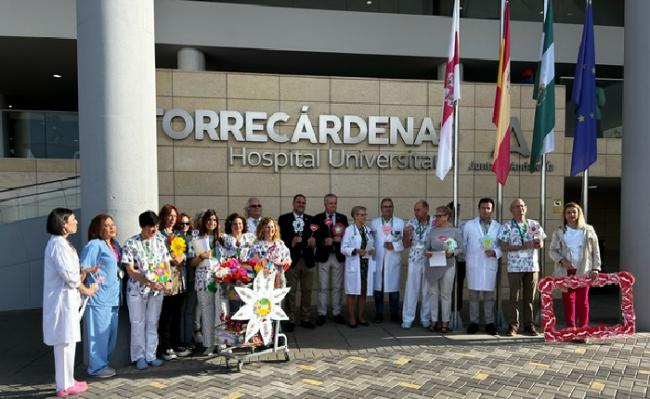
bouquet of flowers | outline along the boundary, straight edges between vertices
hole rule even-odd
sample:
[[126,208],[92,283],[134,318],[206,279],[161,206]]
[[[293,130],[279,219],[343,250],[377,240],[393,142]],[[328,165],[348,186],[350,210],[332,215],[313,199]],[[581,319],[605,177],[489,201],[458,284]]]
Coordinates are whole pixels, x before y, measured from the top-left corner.
[[344,225],[340,223],[336,223],[333,228],[333,233],[335,237],[341,237],[343,236],[345,231],[345,227]]
[[444,248],[446,252],[452,252],[458,248],[458,244],[455,239],[451,238],[447,238],[444,242]]
[[252,268],[256,274],[263,272],[268,275],[270,273],[275,269],[273,264],[269,259],[263,258],[254,257],[249,260],[248,263]]
[[215,283],[241,283],[246,284],[252,281],[255,276],[253,270],[246,267],[235,258],[229,258],[221,263],[214,275]]

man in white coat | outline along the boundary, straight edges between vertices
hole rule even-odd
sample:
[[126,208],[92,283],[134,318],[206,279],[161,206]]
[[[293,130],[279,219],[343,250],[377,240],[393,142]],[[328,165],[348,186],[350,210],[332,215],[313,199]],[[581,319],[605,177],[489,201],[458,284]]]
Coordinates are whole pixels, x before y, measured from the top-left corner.
[[494,308],[496,296],[495,295],[498,260],[502,254],[498,244],[497,236],[501,227],[499,223],[492,219],[494,208],[494,201],[490,198],[481,198],[478,204],[479,216],[465,223],[463,230],[463,237],[465,252],[467,279],[469,294],[469,311],[470,323],[467,330],[468,334],[475,334],[479,329],[479,322],[480,318],[479,305],[481,293],[483,294],[483,306],[486,332],[492,335],[496,335],[495,313]]
[[402,241],[404,226],[404,221],[400,218],[394,216],[394,205],[391,198],[383,198],[380,204],[381,216],[374,219],[371,224],[375,238],[375,257],[376,265],[374,283],[374,296],[376,312],[375,323],[381,323],[384,319],[384,294],[388,292],[390,319],[394,322],[400,322],[399,313],[399,298],[401,263],[401,253],[404,248]]
[[430,231],[432,226],[432,219],[429,214],[429,204],[424,200],[418,200],[414,206],[414,218],[410,219],[406,224],[403,235],[403,242],[404,248],[410,248],[409,253],[408,262],[407,277],[404,296],[402,316],[402,328],[409,329],[414,321],[418,299],[420,298],[421,305],[420,312],[420,319],[421,325],[425,328],[430,327],[430,302],[427,295],[428,291],[428,285],[427,280],[423,278],[426,264],[429,260],[424,256],[426,244],[429,240]]

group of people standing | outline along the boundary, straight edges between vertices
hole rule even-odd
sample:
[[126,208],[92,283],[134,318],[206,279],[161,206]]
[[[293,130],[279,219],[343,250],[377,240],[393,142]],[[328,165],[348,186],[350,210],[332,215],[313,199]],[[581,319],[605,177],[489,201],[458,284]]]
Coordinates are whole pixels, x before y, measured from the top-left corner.
[[[523,302],[523,325],[525,333],[537,335],[533,319],[533,300],[539,272],[538,251],[544,247],[545,232],[537,221],[526,218],[526,205],[522,199],[515,199],[510,207],[513,218],[501,224],[492,218],[495,202],[489,198],[479,200],[477,217],[457,227],[453,225],[453,210],[440,205],[431,216],[428,203],[421,199],[414,204],[414,217],[406,221],[394,215],[393,199],[381,199],[379,216],[368,223],[366,207],[353,206],[349,218],[337,211],[338,199],[335,194],[324,195],[324,212],[312,216],[305,213],[307,198],[299,193],[292,199],[292,211],[275,219],[262,216],[262,203],[254,196],[247,201],[247,217],[234,213],[226,217],[222,234],[216,210],[206,209],[196,219],[196,230],[191,217],[168,203],[157,213],[148,210],[139,216],[140,231],[121,246],[116,240],[116,227],[111,215],[97,215],[90,223],[87,243],[79,257],[67,238],[78,230],[73,211],[57,207],[48,216],[47,231],[52,235],[45,251],[43,326],[45,344],[54,346],[57,396],[82,393],[87,384],[73,380],[74,346],[80,339],[80,293],[86,300],[84,316],[89,376],[109,377],[115,374],[108,361],[115,347],[122,280],[127,273],[126,299],[131,327],[130,356],[138,369],[161,365],[163,361],[190,355],[194,343],[202,344],[204,356],[219,350],[218,330],[231,311],[225,290],[213,283],[215,270],[223,259],[235,258],[243,262],[256,256],[271,259],[278,272],[279,284],[291,287],[283,305],[290,319],[282,324],[285,331],[293,331],[297,325],[311,330],[326,323],[330,307],[333,321],[353,328],[370,325],[365,314],[367,296],[375,299],[375,324],[384,322],[384,296],[388,294],[388,317],[406,329],[411,328],[420,301],[419,321],[423,327],[444,333],[449,331],[457,256],[465,257],[469,295],[469,333],[479,332],[481,299],[486,333],[497,334],[494,309],[498,260],[505,251],[510,291],[509,335],[517,334],[520,326],[519,307]],[[587,275],[594,278],[601,268],[598,241],[594,228],[586,224],[579,204],[566,203],[562,225],[553,233],[550,253],[557,266],[555,275]],[[588,287],[562,293],[568,327],[575,327],[576,309],[579,328],[589,323]],[[408,251],[404,297],[401,315],[399,309],[403,251]],[[313,281],[317,280],[317,316],[311,319]],[[152,271],[169,270],[169,277],[165,282],[151,278]],[[175,237],[183,237],[184,251],[172,250]],[[347,298],[347,317],[343,317],[342,290]],[[297,306],[298,286],[302,295]]]

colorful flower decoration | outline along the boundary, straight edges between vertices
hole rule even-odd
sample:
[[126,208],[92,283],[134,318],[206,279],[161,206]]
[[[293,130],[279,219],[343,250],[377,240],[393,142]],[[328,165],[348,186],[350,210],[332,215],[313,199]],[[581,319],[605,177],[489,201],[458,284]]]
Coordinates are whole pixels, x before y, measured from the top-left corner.
[[383,225],[382,227],[382,231],[384,235],[389,235],[391,233],[392,229],[393,228],[389,225]]
[[232,318],[234,320],[249,320],[246,329],[246,334],[245,341],[249,342],[252,337],[259,332],[265,345],[268,345],[272,339],[273,326],[272,321],[277,320],[288,320],[288,317],[281,307],[280,303],[286,294],[290,291],[290,287],[281,288],[277,289],[273,288],[276,272],[274,271],[268,274],[262,273],[258,273],[253,282],[253,289],[242,287],[234,287],[244,304]]
[[344,225],[340,223],[336,223],[334,226],[333,231],[335,236],[339,237],[343,236],[345,230],[345,226]]
[[181,236],[175,236],[171,241],[170,247],[170,251],[174,257],[182,257],[185,252],[187,247],[186,240]]
[[[539,287],[542,305],[541,314],[545,340],[551,342],[558,341],[563,342],[593,338],[604,338],[613,336],[630,335],[635,334],[635,316],[632,287],[636,279],[628,272],[617,272],[619,273],[600,274],[594,279],[583,276],[551,277],[546,277],[539,281]],[[624,322],[611,326],[598,325],[593,327],[575,328],[567,328],[559,331],[555,329],[557,321],[553,305],[553,289],[561,289],[600,286],[609,284],[616,284],[620,286],[621,300],[621,309]]]
[[453,252],[454,251],[458,248],[458,244],[456,240],[452,238],[448,238],[444,241],[444,245],[445,251],[449,252]]
[[480,242],[481,248],[485,251],[490,250],[494,250],[496,247],[496,242],[495,238],[489,235],[483,235],[485,236],[481,237]]
[[540,234],[540,227],[538,224],[534,223],[529,223],[528,228],[528,233],[534,238],[539,238]]
[[304,226],[305,224],[303,219],[301,218],[297,218],[293,221],[293,225],[294,233],[297,234],[301,234],[304,228]]
[[217,268],[214,273],[214,282],[220,284],[224,283],[237,284],[246,284],[251,282],[255,275],[254,269],[245,264],[240,263],[235,257],[224,260]]
[[316,224],[310,224],[310,230],[312,231],[312,235],[318,230],[319,226]]
[[171,281],[171,274],[169,269],[164,262],[159,262],[157,263],[149,264],[145,273],[145,277],[150,281],[157,283],[167,283]]

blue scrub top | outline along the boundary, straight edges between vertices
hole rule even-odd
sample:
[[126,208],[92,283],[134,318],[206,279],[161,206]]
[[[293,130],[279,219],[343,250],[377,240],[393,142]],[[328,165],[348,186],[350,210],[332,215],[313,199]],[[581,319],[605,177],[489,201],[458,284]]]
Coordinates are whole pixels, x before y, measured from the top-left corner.
[[[111,248],[107,245],[105,241],[98,239],[93,239],[86,244],[80,255],[80,263],[82,268],[87,268],[99,265],[99,271],[94,274],[98,277],[103,277],[104,281],[94,295],[89,300],[88,305],[95,306],[119,306],[121,285],[118,273],[118,269],[117,260]],[[93,277],[89,275],[86,279],[86,283],[93,283]],[[118,253],[121,253],[120,245],[115,242]]]

